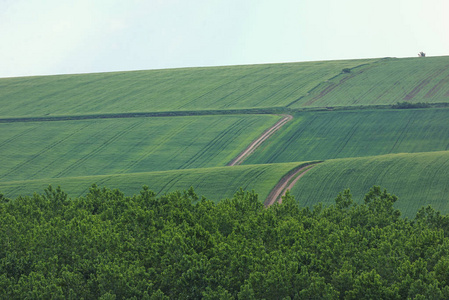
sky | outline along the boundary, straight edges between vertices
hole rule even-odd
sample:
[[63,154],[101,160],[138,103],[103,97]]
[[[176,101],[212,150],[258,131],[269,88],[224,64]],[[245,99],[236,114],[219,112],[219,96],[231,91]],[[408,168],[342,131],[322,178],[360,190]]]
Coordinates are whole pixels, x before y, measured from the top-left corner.
[[221,0],[24,0],[0,0],[0,77],[9,77],[174,68],[331,60],[386,57],[416,57],[419,51],[423,51],[429,56],[449,55],[449,0]]

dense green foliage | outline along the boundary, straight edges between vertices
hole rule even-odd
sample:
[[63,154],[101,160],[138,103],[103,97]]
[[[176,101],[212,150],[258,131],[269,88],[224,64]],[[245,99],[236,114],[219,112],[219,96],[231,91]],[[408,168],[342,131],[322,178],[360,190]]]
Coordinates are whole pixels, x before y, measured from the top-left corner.
[[372,188],[361,205],[354,204],[348,191],[339,195],[330,207],[300,208],[288,194],[282,204],[265,209],[256,194],[240,191],[231,199],[215,203],[198,197],[193,190],[168,194],[158,198],[145,186],[137,196],[126,197],[118,190],[100,189],[93,186],[85,197],[68,200],[63,191],[49,187],[44,194],[18,198],[12,201],[0,198],[0,295],[8,299],[199,299],[341,299],[447,299],[449,295],[449,281],[447,276],[449,269],[449,217],[441,215],[430,208],[422,209],[413,220],[403,219],[393,205],[398,199],[377,187]]
[[228,115],[222,116],[174,117],[87,120],[47,122],[0,123],[0,147],[2,162],[0,173],[0,181],[9,181],[96,175],[105,175],[195,168],[224,166],[243,150],[250,142],[256,138],[268,127],[272,126],[279,118],[278,116],[264,115]]
[[392,110],[331,111],[327,112],[305,112],[296,114],[294,120],[286,125],[281,131],[271,138],[250,157],[245,162],[249,164],[287,162],[311,160],[321,160],[338,158],[370,156],[394,153],[410,153],[449,150],[449,109],[441,108],[439,109]]
[[344,68],[350,68],[376,60],[350,60],[346,61],[334,61],[218,67],[157,70],[110,73],[16,78],[0,79],[0,117],[63,115],[79,115],[101,113],[145,112],[200,110],[256,108],[285,106],[304,95],[311,89],[323,81],[336,75]]
[[403,102],[399,102],[396,104],[392,105],[392,108],[397,109],[407,109],[424,108],[429,108],[430,106],[430,104],[422,102],[412,103],[404,101]]
[[334,195],[343,189],[350,188],[354,196],[355,201],[361,202],[367,189],[374,185],[381,185],[402,199],[395,207],[401,210],[402,214],[407,216],[412,217],[421,206],[429,205],[441,212],[449,213],[449,151],[408,154],[398,154],[358,158],[328,160],[314,166],[293,188],[291,192],[302,205],[311,207],[320,201],[326,205],[331,204]]
[[157,196],[169,192],[184,189],[192,185],[199,195],[207,197],[209,200],[218,201],[224,198],[229,198],[241,188],[248,190],[256,190],[262,200],[266,197],[281,178],[291,170],[303,163],[285,163],[283,164],[249,165],[226,167],[206,168],[150,172],[92,176],[74,177],[50,178],[35,180],[31,180],[0,182],[0,191],[5,195],[11,198],[23,195],[31,195],[36,191],[43,191],[49,184],[60,185],[69,196],[76,197],[87,194],[89,185],[95,183],[99,186],[113,186],[120,189],[126,195],[131,195],[143,185],[150,185]]
[[389,105],[404,101],[411,102],[445,103],[449,102],[449,56],[422,59],[416,58],[403,58],[399,59],[389,58],[381,60],[352,69],[351,72],[343,72],[329,81],[325,81],[312,90],[307,96],[303,97],[291,105],[291,107],[321,107],[375,105]]

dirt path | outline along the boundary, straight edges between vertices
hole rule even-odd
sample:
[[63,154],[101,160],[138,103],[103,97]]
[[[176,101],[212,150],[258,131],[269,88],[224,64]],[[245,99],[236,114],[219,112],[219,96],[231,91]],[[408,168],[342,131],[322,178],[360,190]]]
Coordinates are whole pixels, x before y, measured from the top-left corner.
[[264,203],[265,207],[271,206],[273,204],[277,202],[282,204],[282,196],[284,196],[287,190],[291,190],[297,181],[309,171],[317,164],[315,163],[296,168],[291,171],[284,176],[272,190],[266,199]]
[[267,139],[284,125],[289,121],[293,119],[293,116],[289,115],[283,115],[284,117],[271,127],[264,132],[261,136],[254,141],[243,151],[235,158],[230,162],[226,165],[228,166],[232,166],[241,164],[244,160],[245,159],[251,154]]

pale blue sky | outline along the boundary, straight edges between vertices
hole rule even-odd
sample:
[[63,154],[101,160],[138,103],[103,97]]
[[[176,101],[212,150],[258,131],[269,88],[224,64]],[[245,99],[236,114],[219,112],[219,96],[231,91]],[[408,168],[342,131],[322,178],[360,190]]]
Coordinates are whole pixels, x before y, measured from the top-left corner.
[[421,50],[431,56],[449,55],[449,0],[223,0],[33,0],[0,0],[0,77],[135,70],[186,67],[269,63],[381,57],[414,57]]

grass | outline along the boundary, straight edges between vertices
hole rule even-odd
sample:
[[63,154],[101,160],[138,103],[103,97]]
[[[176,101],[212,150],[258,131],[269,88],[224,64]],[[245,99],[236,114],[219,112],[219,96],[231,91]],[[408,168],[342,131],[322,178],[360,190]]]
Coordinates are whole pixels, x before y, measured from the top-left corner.
[[399,199],[395,206],[400,209],[403,215],[413,217],[419,208],[429,205],[445,214],[449,213],[449,183],[448,179],[449,173],[449,151],[407,154],[393,154],[381,156],[328,160],[317,165],[313,168],[292,188],[291,192],[303,206],[312,206],[320,202],[326,205],[334,203],[336,196],[346,188],[350,188],[354,198],[358,203],[362,202],[364,196],[372,186],[379,185],[384,188],[390,193],[397,195]]
[[0,123],[0,160],[2,164],[0,171],[0,181],[7,181],[99,175],[117,174],[182,169],[224,166],[237,155],[266,129],[274,124],[281,117],[270,115],[228,115],[224,116],[171,117],[90,120],[46,122]]
[[396,59],[390,58],[356,68],[347,73],[343,72],[329,81],[325,81],[312,90],[308,95],[291,104],[291,108],[312,107],[357,106],[362,105],[389,105],[405,101],[412,103],[424,102],[433,103],[449,103],[449,56],[443,57],[410,58]]
[[133,173],[127,174],[72,177],[4,182],[0,182],[0,191],[7,197],[12,198],[22,195],[31,195],[35,192],[42,192],[51,183],[54,187],[60,185],[64,191],[72,197],[83,196],[94,182],[101,187],[106,186],[112,188],[118,188],[127,195],[132,195],[138,193],[144,185],[148,185],[151,190],[160,195],[174,190],[185,190],[193,186],[197,194],[216,201],[232,197],[241,187],[245,190],[255,190],[262,202],[277,183],[281,177],[301,163],[288,163],[286,164],[251,165],[239,166],[168,171]]
[[250,164],[289,162],[298,161],[336,159],[337,158],[373,156],[394,153],[410,153],[448,150],[449,146],[449,109],[416,109],[412,110],[371,110],[349,111],[307,112],[297,114],[294,119],[268,140],[244,162]]
[[347,61],[333,61],[218,67],[175,69],[108,73],[30,77],[0,79],[0,118],[12,117],[66,115],[79,115],[109,113],[147,112],[237,109],[283,107],[299,98],[321,82],[338,74],[345,68],[350,68],[376,60],[349,60]]

